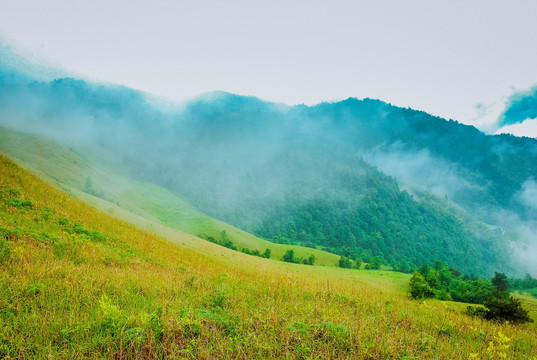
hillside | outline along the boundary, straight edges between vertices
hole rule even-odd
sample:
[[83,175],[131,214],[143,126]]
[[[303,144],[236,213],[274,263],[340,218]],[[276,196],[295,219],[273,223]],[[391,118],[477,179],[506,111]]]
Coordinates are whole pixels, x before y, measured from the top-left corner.
[[[196,207],[201,212],[272,242],[306,246],[368,261],[376,255],[388,265],[405,271],[440,258],[467,273],[488,276],[497,270],[519,275],[536,270],[528,254],[533,252],[534,209],[530,197],[534,184],[532,177],[537,167],[535,140],[505,136],[488,136],[471,127],[431,116],[422,112],[394,107],[381,101],[349,99],[338,103],[291,107],[224,93],[209,94],[179,107],[160,107],[151,103],[145,95],[129,89],[98,84],[67,78],[52,81],[12,82],[6,77],[0,84],[0,123],[9,128],[44,134],[66,145],[77,144],[77,150],[84,158],[96,151],[102,159],[111,158],[126,178],[158,185]],[[177,218],[160,208],[150,211],[164,222]],[[90,174],[76,179],[78,190]],[[98,191],[110,192],[105,181]],[[98,180],[92,175],[91,180],[99,186]]]
[[[321,265],[333,266],[338,262],[339,256],[319,250],[295,246],[278,244],[261,239],[203,214],[182,199],[176,194],[151,183],[129,179],[127,169],[111,157],[93,149],[83,148],[84,156],[72,146],[66,147],[45,137],[18,132],[0,127],[0,151],[16,159],[25,166],[40,174],[58,187],[78,198],[110,214],[125,220],[152,232],[168,235],[170,228],[192,235],[219,238],[224,230],[239,251],[243,248],[262,252],[269,248],[273,259],[281,259],[286,251],[292,249],[298,257],[307,258],[313,254],[316,259],[316,264]],[[197,241],[188,245],[192,248],[203,251],[219,251],[205,249],[206,241]]]
[[[501,325],[471,318],[463,314],[459,305],[434,301],[423,303],[410,300],[404,292],[408,276],[389,272],[348,270],[335,268],[288,264],[237,253],[206,242],[207,248],[218,248],[218,256],[193,251],[181,245],[196,241],[194,237],[173,231],[175,244],[141,230],[94,209],[45,183],[0,155],[0,256],[0,326],[0,355],[13,358],[215,358],[301,358],[305,357],[346,358],[357,356],[374,359],[383,358],[453,359],[490,358],[504,351],[508,358],[531,359],[537,348],[536,328],[532,326]],[[496,345],[507,344],[504,350],[490,350],[489,341]]]

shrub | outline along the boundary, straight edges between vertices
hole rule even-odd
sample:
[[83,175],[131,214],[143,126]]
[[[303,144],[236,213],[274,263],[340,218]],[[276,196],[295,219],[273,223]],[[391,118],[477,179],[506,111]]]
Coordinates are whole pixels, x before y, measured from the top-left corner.
[[123,325],[125,321],[125,317],[123,311],[116,305],[104,294],[100,297],[99,305],[101,312],[101,329],[105,331],[105,333],[109,333],[114,336],[118,334]]
[[374,256],[369,265],[370,269],[375,270],[379,270],[383,262],[383,260],[378,256]]
[[470,316],[485,318],[487,311],[488,310],[483,307],[469,306],[467,306],[466,311]]
[[11,206],[18,209],[31,210],[33,206],[33,202],[28,200],[23,200],[16,198],[8,198],[10,199],[5,199],[4,201],[6,205]]
[[294,263],[295,261],[294,250],[290,249],[292,250],[287,250],[287,252],[283,255],[282,260],[286,262]]
[[434,293],[432,289],[427,282],[423,276],[418,272],[414,272],[412,277],[410,280],[410,293],[413,299],[419,299],[433,297]]
[[528,312],[524,309],[522,307],[520,300],[515,298],[511,296],[508,300],[500,298],[493,298],[486,301],[484,305],[487,309],[485,314],[485,318],[489,320],[496,320],[501,322],[506,321],[514,323],[518,323],[533,322],[533,320],[529,317]]
[[342,268],[351,268],[352,266],[351,260],[345,257],[341,256],[338,263],[338,266]]

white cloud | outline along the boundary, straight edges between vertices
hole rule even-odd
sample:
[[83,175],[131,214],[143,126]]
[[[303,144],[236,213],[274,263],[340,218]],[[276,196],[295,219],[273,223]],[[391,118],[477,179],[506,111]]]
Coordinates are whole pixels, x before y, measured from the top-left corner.
[[534,179],[529,179],[524,182],[521,190],[517,195],[519,201],[529,208],[537,211],[537,184]]
[[[184,99],[208,91],[223,90],[291,104],[359,97],[379,98],[395,105],[423,110],[436,115],[468,123],[475,117],[474,103],[491,104],[510,92],[510,87],[527,88],[537,81],[535,62],[537,47],[528,46],[536,41],[533,18],[537,8],[536,1],[501,2],[456,0],[447,2],[377,0],[373,2],[347,0],[334,2],[301,0],[292,2],[280,0],[252,2],[237,0],[225,1],[107,0],[81,1],[59,0],[19,0],[5,1],[0,12],[0,32],[20,46],[57,62],[66,68],[94,79],[118,83],[174,99]],[[525,56],[512,56],[523,51]]]
[[459,175],[455,164],[451,164],[434,156],[426,149],[415,151],[406,150],[400,142],[392,145],[387,149],[382,149],[378,148],[363,155],[366,160],[385,173],[396,178],[403,184],[412,188],[425,189],[440,197],[453,197],[457,192],[471,189],[480,190],[477,185],[472,184]]

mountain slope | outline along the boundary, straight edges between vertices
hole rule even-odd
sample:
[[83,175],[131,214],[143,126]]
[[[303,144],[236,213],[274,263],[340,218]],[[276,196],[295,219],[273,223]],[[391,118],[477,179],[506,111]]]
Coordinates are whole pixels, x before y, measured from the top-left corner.
[[369,259],[379,255],[391,266],[406,268],[439,258],[466,272],[487,275],[496,270],[515,273],[531,270],[531,261],[513,268],[523,258],[515,256],[534,251],[535,208],[529,197],[536,184],[532,177],[537,169],[536,141],[508,136],[488,136],[471,127],[434,117],[422,112],[394,107],[381,101],[349,99],[338,103],[290,107],[264,102],[255,98],[219,93],[199,98],[178,109],[164,109],[152,106],[144,95],[128,89],[100,85],[72,79],[61,79],[50,82],[36,82],[29,85],[12,84],[5,80],[0,86],[0,122],[9,127],[46,134],[62,142],[75,142],[116,159],[134,179],[153,183],[182,196],[206,214],[270,240],[319,247],[344,255]]
[[[41,136],[17,132],[0,127],[0,151],[16,159],[22,164],[50,180],[54,185],[94,206],[110,214],[142,227],[152,232],[158,232],[164,236],[171,233],[169,227],[188,234],[210,236],[218,239],[222,231],[226,232],[239,251],[243,248],[262,252],[267,248],[271,250],[271,257],[280,260],[286,251],[292,249],[298,257],[307,258],[311,255],[315,256],[317,265],[334,266],[340,257],[323,251],[296,246],[276,244],[256,237],[227,224],[204,215],[182,199],[178,195],[152,184],[133,180],[128,177],[127,169],[122,169],[121,164],[93,149],[76,150],[74,146],[64,147],[56,142]],[[190,241],[186,246],[199,251],[215,252],[222,248],[207,248],[207,241]],[[87,188],[88,178],[91,183],[91,189]]]
[[[409,276],[387,272],[360,272],[342,269],[287,264],[236,253],[236,260],[207,256],[171,243],[104,214],[51,187],[0,155],[0,326],[0,356],[15,358],[123,358],[132,359],[192,357],[202,359],[215,358],[301,358],[307,356],[342,358],[361,356],[375,358],[399,358],[411,356],[415,358],[466,359],[473,354],[487,356],[487,343],[501,332],[512,339],[505,351],[509,357],[529,358],[537,346],[535,327],[484,323],[460,313],[457,304],[444,304],[433,300],[426,306],[411,300],[399,291]],[[181,235],[179,241],[188,241],[188,235]]]

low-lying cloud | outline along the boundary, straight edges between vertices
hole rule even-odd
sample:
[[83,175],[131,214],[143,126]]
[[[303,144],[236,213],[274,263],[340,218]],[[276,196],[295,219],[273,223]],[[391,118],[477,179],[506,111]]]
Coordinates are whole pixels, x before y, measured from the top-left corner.
[[364,154],[364,159],[366,160],[383,172],[396,178],[411,191],[412,189],[427,190],[439,197],[444,198],[446,197],[451,198],[460,192],[471,190],[480,190],[480,187],[471,183],[458,174],[459,172],[455,164],[449,163],[439,158],[432,155],[428,149],[412,150],[405,149],[402,143],[398,142],[386,147],[378,147]]

